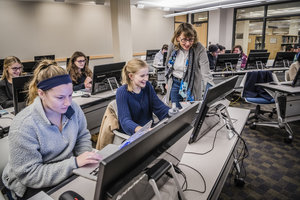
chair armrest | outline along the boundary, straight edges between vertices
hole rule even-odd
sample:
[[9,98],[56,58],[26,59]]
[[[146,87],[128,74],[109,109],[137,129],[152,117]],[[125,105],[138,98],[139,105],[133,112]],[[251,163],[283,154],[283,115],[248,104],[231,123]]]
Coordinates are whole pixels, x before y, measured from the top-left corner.
[[117,145],[121,144],[130,137],[129,135],[122,133],[116,130],[113,130],[114,135],[113,144],[117,144]]

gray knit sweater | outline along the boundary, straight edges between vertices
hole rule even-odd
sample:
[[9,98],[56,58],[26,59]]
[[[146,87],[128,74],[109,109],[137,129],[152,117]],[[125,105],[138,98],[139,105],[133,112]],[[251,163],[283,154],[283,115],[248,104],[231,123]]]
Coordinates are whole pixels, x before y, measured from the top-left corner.
[[19,113],[14,119],[9,132],[9,161],[3,172],[2,178],[4,185],[21,198],[24,194],[27,187],[36,188],[40,188],[53,186],[64,180],[72,174],[72,170],[77,167],[74,157],[86,151],[91,151],[92,149],[89,131],[87,129],[87,123],[83,112],[79,106],[73,102],[67,111],[63,116],[63,128],[61,133],[58,127],[50,123],[44,112],[40,98],[37,97],[34,102]]

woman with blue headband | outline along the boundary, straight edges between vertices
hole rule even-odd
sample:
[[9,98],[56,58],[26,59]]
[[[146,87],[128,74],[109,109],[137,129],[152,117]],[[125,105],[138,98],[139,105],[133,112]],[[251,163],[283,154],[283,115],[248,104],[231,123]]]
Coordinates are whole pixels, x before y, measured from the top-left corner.
[[72,81],[66,70],[58,66],[56,62],[48,60],[41,61],[34,72],[34,76],[29,85],[28,98],[28,106],[15,116],[9,132],[9,148],[10,156],[9,161],[3,172],[2,180],[14,198],[22,198],[26,199],[42,188],[49,187],[56,185],[71,175],[73,169],[92,163],[98,163],[100,159],[98,155],[92,152],[91,137],[87,127],[86,119],[82,110],[76,103],[72,102]]

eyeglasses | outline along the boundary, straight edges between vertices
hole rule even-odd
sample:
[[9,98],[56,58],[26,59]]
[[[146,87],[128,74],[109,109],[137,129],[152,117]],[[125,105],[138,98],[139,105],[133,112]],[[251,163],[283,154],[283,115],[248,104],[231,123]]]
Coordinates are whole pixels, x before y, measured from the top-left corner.
[[17,70],[22,70],[24,68],[22,67],[15,67],[11,68],[14,72],[19,71]]
[[186,42],[193,43],[194,42],[194,38],[186,39],[188,38],[180,38],[180,40],[183,44],[188,43]]
[[82,63],[83,63],[87,60],[78,60],[75,62]]

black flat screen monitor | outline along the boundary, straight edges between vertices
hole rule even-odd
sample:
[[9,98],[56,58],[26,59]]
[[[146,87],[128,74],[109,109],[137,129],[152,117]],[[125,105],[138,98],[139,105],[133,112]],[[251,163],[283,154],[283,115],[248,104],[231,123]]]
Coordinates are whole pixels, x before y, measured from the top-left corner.
[[167,52],[164,52],[163,59],[163,66],[167,66],[166,60],[167,56]]
[[99,165],[99,169],[95,193],[94,200],[102,200],[113,197],[115,197],[118,192],[131,181],[145,171],[149,165],[154,164],[163,153],[167,154],[166,151],[180,139],[188,133],[192,128],[191,123],[194,119],[196,111],[199,105],[199,102],[195,102],[177,114],[168,119],[166,122],[161,124],[123,148],[119,150],[110,156],[102,160]]
[[297,52],[277,52],[276,56],[274,60],[272,68],[276,67],[288,67],[293,63],[296,53]]
[[43,55],[39,56],[34,56],[34,61],[40,61],[46,59],[51,60],[55,60],[55,55]]
[[[66,66],[68,66],[70,58],[67,58],[66,62]],[[86,64],[89,64],[89,61],[90,57],[89,56],[85,56],[87,57],[87,61],[88,63]]]
[[[94,66],[93,75],[92,88],[91,95],[106,91],[111,89],[109,84],[108,79],[109,78],[115,77],[119,85],[121,84],[121,72],[124,66],[125,66],[125,62],[117,62],[119,63],[115,63],[100,65]],[[113,88],[116,88],[116,83],[112,82],[111,83]]]
[[236,83],[238,79],[238,75],[228,79],[212,87],[208,88],[205,96],[200,106],[195,122],[194,127],[189,143],[192,143],[198,141],[205,133],[203,129],[201,129],[206,116],[209,109],[214,103],[223,99],[228,95],[234,91],[234,88]]
[[27,62],[22,62],[23,68],[23,72],[32,73],[33,73],[34,70],[37,65],[38,62],[36,61],[31,61]]
[[251,49],[249,53],[258,53],[261,52],[259,53],[267,52],[267,50],[265,49],[259,49],[261,50],[257,49],[252,49],[252,51]]
[[[233,70],[236,65],[238,63],[239,55],[240,54],[231,53],[227,53],[225,54],[219,54],[217,58],[216,65],[214,69],[214,71]],[[233,69],[229,69],[232,67]]]
[[154,49],[156,50],[146,50],[146,61],[150,61],[154,60],[156,53],[160,51],[159,49]]
[[0,74],[2,74],[3,70],[4,59],[0,59]]
[[249,53],[247,60],[246,67],[245,65],[245,70],[248,69],[261,69],[265,68],[270,54],[270,52],[255,52],[253,53]]
[[28,92],[25,88],[26,86],[33,76],[34,75],[28,75],[24,76],[16,77],[12,79],[13,97],[14,111],[14,115],[15,115],[19,112],[26,106],[26,102],[27,92]]

